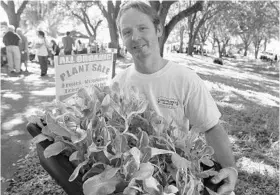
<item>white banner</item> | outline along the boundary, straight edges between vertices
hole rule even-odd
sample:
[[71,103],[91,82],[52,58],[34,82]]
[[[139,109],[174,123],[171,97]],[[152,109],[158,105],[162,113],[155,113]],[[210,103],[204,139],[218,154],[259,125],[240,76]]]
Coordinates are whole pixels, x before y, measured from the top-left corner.
[[113,53],[100,53],[96,54],[87,54],[69,55],[55,56],[55,70],[56,92],[56,99],[62,101],[66,99],[76,93],[79,89],[83,87],[89,89],[94,85],[99,86],[104,86],[108,84],[112,77],[113,59]]

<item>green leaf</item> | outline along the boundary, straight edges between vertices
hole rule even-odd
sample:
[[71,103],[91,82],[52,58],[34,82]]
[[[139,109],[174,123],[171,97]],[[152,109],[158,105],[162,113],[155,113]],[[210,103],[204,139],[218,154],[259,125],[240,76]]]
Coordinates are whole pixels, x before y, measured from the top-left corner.
[[133,178],[129,183],[127,187],[124,189],[123,194],[124,195],[137,195],[138,191],[139,192],[143,193],[143,191],[140,186],[139,188],[138,185],[135,179]]
[[143,180],[147,178],[152,177],[154,170],[154,166],[149,162],[147,163],[141,163],[138,171],[133,174],[133,178],[139,180]]
[[143,185],[144,191],[148,192],[149,194],[156,195],[160,195],[160,188],[159,190],[158,185],[160,185],[158,181],[153,177],[149,177],[151,178],[148,178],[144,180],[143,181]]
[[50,158],[48,157],[54,156],[60,153],[65,149],[68,148],[65,146],[67,145],[60,141],[58,142],[56,142],[50,145],[44,150],[44,154],[45,158]]
[[139,168],[140,164],[140,157],[141,153],[139,149],[136,147],[134,147],[130,149],[129,152],[134,158],[137,165],[137,170]]
[[211,156],[214,154],[214,149],[210,146],[204,146],[206,147],[202,150],[204,151],[200,151],[202,152],[198,155],[202,157],[203,156],[208,156],[206,155]]
[[123,166],[123,172],[126,178],[126,181],[129,181],[137,170],[138,170],[139,166],[139,164],[134,160],[136,159],[132,158],[124,165]]
[[176,153],[173,153],[171,157],[173,164],[175,165],[177,169],[186,169],[190,167],[191,166],[191,162],[184,158],[180,156]]
[[53,138],[52,138],[41,133],[42,134],[39,134],[32,139],[32,142],[36,144],[46,140],[53,141]]
[[116,188],[116,185],[122,181],[121,179],[115,176],[119,168],[107,168],[109,169],[105,169],[105,171],[98,175],[92,177],[86,180],[83,185],[83,189],[84,195],[108,195],[114,192]]
[[200,161],[201,162],[206,165],[210,167],[213,167],[214,166],[214,162],[213,161],[208,158],[210,157],[205,156],[201,158]]
[[78,143],[84,140],[87,136],[87,131],[80,129],[80,127],[77,127],[76,131],[71,132],[71,141],[74,143]]
[[149,139],[148,135],[145,131],[141,131],[140,143],[139,148],[143,148],[148,146],[149,144]]
[[88,163],[88,160],[86,160],[84,161],[77,166],[71,175],[69,179],[69,180],[71,183],[74,179],[75,181],[75,179],[78,175],[79,174],[79,170],[85,165]]
[[167,185],[169,186],[165,186],[164,191],[164,195],[174,195],[179,191],[177,187],[173,185]]
[[211,169],[204,171],[197,174],[197,177],[202,178],[208,178],[208,177],[217,175],[219,173],[216,171],[213,170],[215,169]]
[[108,107],[110,104],[110,96],[108,93],[104,98],[101,104],[101,106],[106,107]]
[[141,155],[142,153],[140,162],[142,163],[146,163],[151,159],[152,155],[152,151],[150,147],[144,147],[146,148],[141,148]]
[[59,125],[57,123],[51,116],[49,113],[46,115],[46,119],[47,125],[51,131],[57,135],[64,136],[70,138],[71,136],[69,132],[63,127],[62,127]]
[[167,150],[160,149],[156,148],[151,148],[151,153],[152,157],[157,155],[164,154],[173,154],[174,152]]
[[76,152],[73,152],[69,158],[69,161],[81,160],[80,159],[78,154],[80,153],[78,151],[74,151]]

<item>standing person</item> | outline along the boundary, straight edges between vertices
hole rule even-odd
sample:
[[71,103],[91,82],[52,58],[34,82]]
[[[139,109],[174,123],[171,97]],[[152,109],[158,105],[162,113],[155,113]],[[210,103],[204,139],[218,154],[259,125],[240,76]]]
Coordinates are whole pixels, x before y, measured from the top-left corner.
[[8,27],[8,32],[4,35],[3,40],[4,45],[6,46],[6,50],[8,63],[8,70],[10,73],[14,73],[19,74],[21,69],[20,69],[21,64],[20,60],[21,58],[20,47],[19,49],[20,40],[21,40],[19,35],[14,32],[15,30],[14,26],[10,25]]
[[214,100],[203,82],[195,72],[185,66],[178,65],[177,63],[169,61],[161,57],[160,53],[159,40],[163,33],[163,27],[160,22],[160,19],[155,10],[145,3],[140,1],[132,1],[123,5],[120,10],[117,19],[117,26],[124,44],[133,58],[134,64],[119,74],[114,78],[113,82],[117,81],[121,88],[125,89],[129,86],[135,86],[147,97],[151,107],[160,115],[170,122],[173,120],[184,125],[187,130],[191,127],[194,131],[204,132],[206,139],[208,145],[212,146],[215,151],[214,158],[223,167],[211,181],[216,184],[223,180],[225,182],[218,190],[218,194],[223,194],[230,193],[234,190],[238,175],[228,136],[224,129],[219,122],[221,115]]
[[51,48],[51,55],[52,53],[51,58],[51,65],[54,66],[54,56],[58,56],[60,52],[60,48],[59,47],[55,41],[56,40],[51,40],[51,46],[50,44]]
[[41,70],[41,76],[45,76],[47,75],[48,65],[48,45],[47,41],[45,37],[45,33],[42,31],[38,31],[37,33],[38,39],[37,44],[36,42],[35,46],[37,49],[37,54]]
[[28,40],[26,36],[24,35],[23,34],[21,29],[19,28],[18,27],[16,31],[17,33],[20,37],[21,38],[20,45],[21,59],[21,63],[24,63],[25,67],[25,71],[28,72],[27,66],[28,56]]
[[83,54],[84,52],[85,47],[83,43],[79,40],[78,39],[76,44],[77,54]]
[[66,36],[62,38],[62,40],[64,52],[65,55],[71,55],[72,53],[73,48],[75,44],[74,40],[71,36],[69,30],[67,33],[66,31]]

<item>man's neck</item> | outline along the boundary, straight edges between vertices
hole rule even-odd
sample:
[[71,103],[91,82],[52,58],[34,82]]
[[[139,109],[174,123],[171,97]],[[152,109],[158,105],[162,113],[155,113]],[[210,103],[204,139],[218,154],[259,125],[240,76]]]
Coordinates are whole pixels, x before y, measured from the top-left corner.
[[137,71],[143,74],[152,74],[159,71],[161,69],[167,64],[167,60],[164,60],[160,55],[158,56],[150,56],[149,58],[145,58],[139,59],[141,58],[133,58],[134,60],[135,67]]

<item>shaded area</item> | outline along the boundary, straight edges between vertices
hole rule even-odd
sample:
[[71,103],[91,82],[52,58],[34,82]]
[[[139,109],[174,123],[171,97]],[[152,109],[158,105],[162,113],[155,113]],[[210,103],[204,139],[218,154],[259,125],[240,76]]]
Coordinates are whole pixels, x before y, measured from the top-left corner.
[[47,77],[40,77],[40,72],[39,65],[34,63],[29,63],[29,72],[24,72],[19,75],[12,75],[7,72],[7,67],[1,67],[1,139],[1,181],[2,187],[1,191],[3,192],[7,186],[6,179],[12,179],[14,172],[16,169],[16,161],[28,153],[31,137],[26,130],[27,119],[26,118],[36,107],[40,107],[41,103],[47,101],[52,101],[55,97],[54,70],[51,66],[49,69]]

